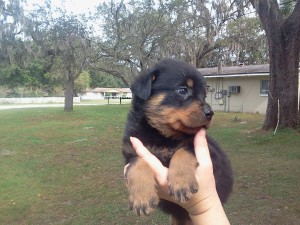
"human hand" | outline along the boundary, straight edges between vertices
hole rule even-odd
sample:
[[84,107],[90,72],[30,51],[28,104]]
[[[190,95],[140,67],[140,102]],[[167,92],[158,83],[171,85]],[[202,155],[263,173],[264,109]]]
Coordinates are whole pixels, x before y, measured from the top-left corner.
[[[168,193],[168,168],[164,167],[160,161],[152,154],[147,150],[140,140],[132,137],[130,138],[132,145],[139,157],[140,157],[149,165],[153,172],[157,183],[158,194],[160,198],[176,203],[187,210],[194,225],[200,225],[204,224],[215,225],[230,225],[219,198],[216,190],[216,186],[213,171],[213,165],[210,156],[205,134],[206,134],[205,129],[201,129],[196,135],[194,141],[194,146],[196,158],[199,164],[196,170],[195,174],[199,187],[198,192],[193,195],[187,202],[177,202],[174,196],[170,196]],[[124,175],[129,165],[129,164],[124,167]]]
[[[209,152],[205,135],[205,129],[202,129],[196,134],[194,142],[195,149],[195,153],[199,166],[197,167],[195,175],[199,186],[198,192],[192,196],[191,200],[184,202],[177,202],[174,196],[170,196],[168,193],[168,168],[164,167],[160,161],[145,148],[141,141],[136,138],[132,137],[130,139],[134,148],[138,155],[140,157],[150,166],[153,171],[158,187],[158,193],[159,197],[175,203],[186,209],[191,215],[197,215],[208,210],[214,205],[216,201],[219,201],[218,195],[216,191],[215,181],[213,173],[213,168],[212,163]],[[126,165],[124,172],[127,168]]]

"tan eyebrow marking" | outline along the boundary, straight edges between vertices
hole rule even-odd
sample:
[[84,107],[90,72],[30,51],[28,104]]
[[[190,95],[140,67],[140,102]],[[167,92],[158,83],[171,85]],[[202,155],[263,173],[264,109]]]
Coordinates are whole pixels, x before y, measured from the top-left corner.
[[193,88],[194,84],[194,81],[192,79],[188,79],[187,81],[187,85],[189,88]]

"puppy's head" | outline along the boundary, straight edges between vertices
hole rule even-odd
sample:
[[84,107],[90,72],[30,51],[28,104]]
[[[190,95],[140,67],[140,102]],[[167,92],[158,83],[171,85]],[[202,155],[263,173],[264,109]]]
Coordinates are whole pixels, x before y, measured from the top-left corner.
[[180,61],[170,59],[166,59],[161,61],[148,71],[137,78],[132,85],[131,89],[136,99],[143,103],[143,111],[150,125],[160,131],[161,134],[167,137],[173,137],[178,138],[186,134],[193,135],[202,127],[208,128],[214,113],[209,105],[205,102],[206,92],[206,84],[204,78],[196,69],[189,65]]

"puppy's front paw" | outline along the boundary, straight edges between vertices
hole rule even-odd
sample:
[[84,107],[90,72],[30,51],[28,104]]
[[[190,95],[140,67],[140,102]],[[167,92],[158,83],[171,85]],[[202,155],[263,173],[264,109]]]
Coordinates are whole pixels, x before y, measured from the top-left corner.
[[157,206],[159,202],[159,198],[157,192],[155,179],[152,171],[146,163],[143,160],[139,159],[130,167],[126,176],[127,182],[127,186],[129,194],[130,209],[134,211],[138,215],[147,215],[151,213]]
[[198,191],[198,184],[195,175],[195,171],[197,164],[196,158],[192,154],[188,152],[183,149],[179,149],[174,155],[171,160],[168,174],[169,190],[169,195],[174,196],[178,202],[182,202],[186,201],[190,199],[192,195]]
[[191,171],[180,171],[176,169],[173,168],[172,170],[169,170],[169,195],[174,196],[177,201],[180,202],[188,201],[191,197],[192,195],[198,191],[198,185],[197,181],[195,177],[195,173]]
[[129,195],[130,209],[134,211],[138,215],[148,215],[157,207],[159,202],[159,198],[157,194],[155,186],[149,187],[151,186],[146,187],[146,185],[140,185],[142,184],[135,186],[134,184],[134,186],[130,188]]

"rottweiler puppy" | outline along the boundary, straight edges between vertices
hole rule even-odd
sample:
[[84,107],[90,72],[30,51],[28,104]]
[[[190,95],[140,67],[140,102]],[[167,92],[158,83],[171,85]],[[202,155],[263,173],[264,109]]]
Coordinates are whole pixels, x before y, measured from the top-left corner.
[[[197,165],[197,161],[194,154],[194,147],[193,143],[195,134],[202,128],[208,128],[211,122],[214,113],[209,105],[205,102],[206,92],[206,83],[203,76],[193,67],[181,61],[170,59],[164,59],[157,63],[154,67],[143,73],[133,82],[131,88],[133,95],[131,111],[129,112],[123,140],[123,149],[122,149],[126,164],[130,163],[126,176],[129,195],[130,207],[139,215],[148,215],[151,211],[157,207],[161,208],[164,212],[171,214],[171,225],[180,225],[191,224],[188,213],[181,207],[171,202],[159,198],[157,194],[156,184],[153,173],[149,167],[142,159],[138,158],[130,142],[130,136],[140,139],[145,146],[161,161],[163,165],[169,168],[168,176],[169,194],[174,196],[179,201],[187,201],[192,195],[198,191],[198,185],[195,176],[195,172]],[[217,190],[222,203],[226,202],[232,190],[233,182],[231,165],[226,155],[216,142],[207,135],[208,144],[213,164]]]

